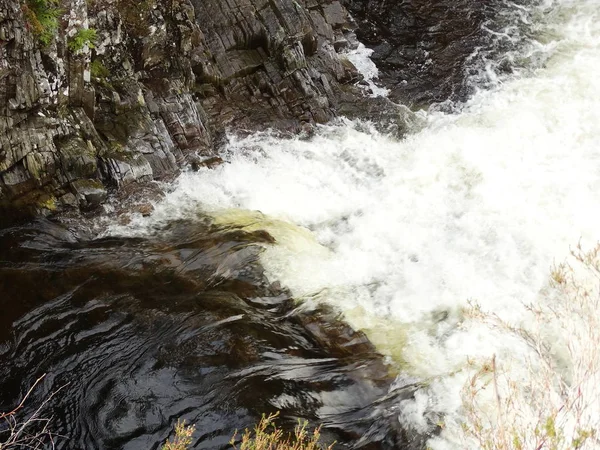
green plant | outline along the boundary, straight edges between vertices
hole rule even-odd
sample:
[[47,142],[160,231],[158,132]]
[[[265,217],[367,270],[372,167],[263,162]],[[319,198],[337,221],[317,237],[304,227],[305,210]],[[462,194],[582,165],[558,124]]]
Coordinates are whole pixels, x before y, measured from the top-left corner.
[[320,444],[320,426],[310,434],[307,429],[307,422],[299,420],[298,424],[295,428],[293,435],[284,433],[282,429],[275,426],[274,421],[278,416],[279,412],[268,416],[263,415],[259,423],[255,426],[253,431],[246,429],[242,435],[240,444],[236,443],[237,435],[237,430],[229,443],[236,450],[332,450],[333,444],[326,447]]
[[29,27],[36,36],[41,44],[45,46],[49,45],[57,34],[59,23],[59,18],[62,11],[59,7],[59,0],[26,0],[22,5],[22,9]]
[[547,286],[536,303],[526,307],[532,317],[529,322],[518,325],[511,324],[475,305],[469,314],[472,319],[525,344],[531,351],[528,357],[520,362],[493,358],[475,363],[477,369],[464,386],[462,394],[466,419],[462,425],[463,435],[484,450],[560,450],[595,449],[600,447],[600,388],[600,244],[586,252],[579,246],[573,251],[571,260],[552,268]]
[[163,446],[161,450],[187,450],[192,442],[192,436],[195,430],[195,425],[186,426],[185,421],[178,421],[175,427],[175,436],[172,440],[168,440]]
[[75,35],[70,38],[68,44],[69,49],[74,53],[78,52],[86,46],[90,48],[94,48],[97,37],[97,33],[95,29],[91,28],[86,29],[82,28],[77,31]]

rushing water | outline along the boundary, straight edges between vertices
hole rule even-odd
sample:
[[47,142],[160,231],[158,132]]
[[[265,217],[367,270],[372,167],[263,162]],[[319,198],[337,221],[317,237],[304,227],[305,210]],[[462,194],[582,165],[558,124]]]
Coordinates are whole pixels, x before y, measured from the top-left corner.
[[[527,385],[522,369],[532,353],[522,340],[485,326],[467,314],[473,302],[515,326],[530,328],[535,321],[524,305],[546,303],[550,268],[576,244],[593,245],[600,237],[600,8],[597,0],[527,3],[504,3],[509,18],[520,17],[515,26],[500,28],[489,25],[490,47],[476,49],[469,70],[474,96],[448,114],[447,106],[418,113],[415,129],[401,141],[379,133],[371,124],[342,120],[319,128],[314,136],[284,139],[268,131],[241,138],[231,135],[220,167],[182,175],[150,217],[136,217],[127,225],[111,224],[102,238],[91,240],[45,221],[1,232],[0,290],[3,313],[0,319],[0,410],[12,404],[41,373],[49,373],[33,400],[39,401],[62,385],[68,384],[51,404],[58,432],[68,436],[58,444],[66,448],[157,448],[179,417],[197,423],[196,448],[223,448],[234,429],[249,425],[264,411],[280,409],[288,426],[299,416],[324,424],[327,436],[348,445],[388,448],[418,448],[457,449],[470,445],[459,426],[466,418],[460,391],[474,371],[472,361],[497,355],[498,363]],[[355,330],[363,330],[377,349],[338,319],[338,311]],[[599,391],[582,384],[585,395],[600,404]],[[587,422],[599,426],[600,411],[592,410]],[[532,420],[525,408],[520,420],[525,424]],[[376,72],[362,59],[372,78]],[[512,74],[502,71],[510,60]]]
[[[344,121],[321,127],[314,138],[283,139],[267,132],[241,138],[231,135],[223,167],[183,175],[151,219],[140,219],[124,229],[116,227],[113,233],[145,234],[177,217],[191,218],[201,209],[218,221],[250,230],[267,229],[277,240],[260,257],[270,279],[279,281],[308,304],[326,303],[340,310],[354,327],[364,330],[380,351],[389,356],[400,372],[428,381],[412,401],[403,401],[399,421],[423,433],[443,420],[445,430],[428,444],[437,448],[459,448],[466,445],[458,424],[465,419],[460,392],[470,373],[471,359],[496,356],[504,367],[523,367],[530,356],[526,343],[470,320],[464,315],[472,302],[514,326],[529,328],[534,321],[525,304],[543,304],[552,264],[562,261],[577,242],[590,247],[600,238],[600,80],[600,4],[594,0],[546,2],[528,7],[511,3],[528,33],[516,33],[514,29],[492,30],[496,46],[507,40],[521,40],[506,53],[491,50],[485,58],[475,54],[474,87],[482,80],[487,89],[478,90],[468,102],[450,114],[433,111],[424,115],[426,125],[399,141],[376,132],[369,124]],[[498,58],[520,61],[511,75],[497,75]],[[587,392],[592,404],[600,404],[598,389]],[[597,408],[588,418],[593,427],[600,424]],[[515,368],[515,380],[524,381],[524,375]]]

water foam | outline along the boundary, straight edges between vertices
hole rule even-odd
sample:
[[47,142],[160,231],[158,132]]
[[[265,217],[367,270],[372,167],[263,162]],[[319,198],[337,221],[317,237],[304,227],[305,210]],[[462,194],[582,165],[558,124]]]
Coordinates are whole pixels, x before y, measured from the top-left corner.
[[370,58],[373,53],[373,49],[369,49],[360,42],[356,49],[352,49],[345,54],[348,59],[356,68],[363,77],[369,89],[369,97],[386,97],[389,93],[389,89],[377,85],[376,81],[379,75],[379,71],[377,67]]
[[136,219],[127,229],[114,227],[112,233],[145,232],[176,217],[193,217],[200,208],[218,217],[231,208],[261,211],[264,215],[311,230],[316,240],[306,238],[306,231],[278,233],[276,223],[259,214],[253,221],[272,231],[280,243],[264,253],[263,262],[271,278],[283,281],[297,297],[330,302],[339,307],[354,326],[367,330],[372,340],[404,370],[432,382],[413,402],[405,404],[401,419],[423,432],[439,414],[447,421],[440,438],[430,441],[435,448],[464,448],[459,425],[463,414],[460,391],[467,378],[470,358],[496,356],[517,373],[530,355],[525,343],[473,322],[466,326],[465,312],[472,300],[511,324],[527,327],[533,319],[522,304],[540,303],[552,262],[561,261],[578,241],[591,246],[600,236],[600,153],[600,6],[595,0],[556,3],[547,18],[547,30],[535,47],[546,54],[543,67],[530,76],[517,75],[503,80],[497,89],[478,92],[458,114],[428,113],[428,127],[399,141],[378,133],[367,124],[343,120],[321,128],[312,139],[282,139],[265,131],[245,138],[230,137],[226,164],[216,169],[184,174],[150,219]]

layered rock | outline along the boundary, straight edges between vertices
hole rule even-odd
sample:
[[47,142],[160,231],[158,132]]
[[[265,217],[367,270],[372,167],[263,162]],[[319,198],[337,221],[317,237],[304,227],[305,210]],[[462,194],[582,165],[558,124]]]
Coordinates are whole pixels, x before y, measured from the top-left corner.
[[354,84],[359,74],[340,52],[352,42],[352,22],[346,11],[337,0],[143,0],[62,0],[57,28],[49,38],[41,39],[35,18],[34,5],[52,5],[51,0],[0,0],[0,207],[38,213],[70,207],[93,208],[106,198],[107,190],[172,176],[186,163],[209,164],[217,160],[216,143],[226,128],[253,129],[272,127],[294,131],[308,124],[326,122],[337,114],[339,98],[348,103],[361,97]]

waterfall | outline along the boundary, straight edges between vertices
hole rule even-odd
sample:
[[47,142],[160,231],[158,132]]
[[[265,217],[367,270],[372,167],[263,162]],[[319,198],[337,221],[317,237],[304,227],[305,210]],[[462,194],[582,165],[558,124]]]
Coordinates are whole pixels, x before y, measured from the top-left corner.
[[440,436],[431,439],[431,448],[465,448],[460,423],[466,420],[460,391],[473,373],[472,360],[495,356],[504,367],[514,367],[516,379],[523,379],[522,370],[532,351],[521,339],[468,318],[473,303],[511,326],[528,328],[535,321],[526,305],[544,303],[552,265],[562,262],[579,242],[587,249],[600,239],[600,5],[596,0],[562,1],[528,6],[512,5],[530,27],[528,33],[519,34],[490,30],[502,37],[521,40],[520,45],[500,56],[521,61],[510,74],[496,74],[498,54],[490,51],[490,59],[473,57],[479,72],[473,77],[474,95],[463,105],[417,113],[424,123],[400,140],[376,131],[373,124],[342,119],[319,128],[312,137],[283,138],[268,131],[241,137],[230,134],[222,167],[182,174],[150,218],[137,217],[127,226],[112,226],[112,234],[144,234],[177,218],[193,218],[199,210],[214,216],[215,222],[269,230],[277,241],[260,256],[270,278],[290,288],[295,297],[306,302],[324,302],[334,305],[354,327],[362,329],[400,372],[428,382],[414,401],[404,404],[399,420],[425,432],[439,419],[445,421]]

